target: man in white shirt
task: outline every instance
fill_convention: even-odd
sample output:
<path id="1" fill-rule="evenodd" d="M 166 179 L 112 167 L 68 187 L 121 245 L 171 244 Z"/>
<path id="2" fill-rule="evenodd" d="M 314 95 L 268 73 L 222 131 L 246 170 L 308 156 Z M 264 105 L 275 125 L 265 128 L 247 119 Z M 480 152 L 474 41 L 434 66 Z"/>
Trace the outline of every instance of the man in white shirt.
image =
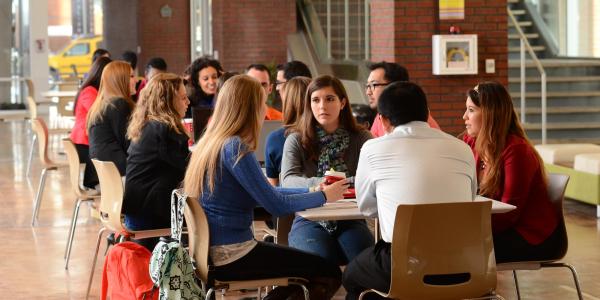
<path id="1" fill-rule="evenodd" d="M 477 181 L 474 157 L 469 147 L 462 141 L 439 130 L 431 128 L 427 123 L 428 111 L 426 96 L 419 86 L 410 82 L 395 82 L 388 85 L 379 97 L 378 108 L 386 135 L 366 142 L 362 147 L 355 180 L 355 185 L 359 209 L 366 217 L 379 217 L 382 239 L 374 246 L 366 249 L 347 266 L 344 275 L 343 284 L 348 293 L 346 299 L 356 299 L 362 291 L 373 288 L 382 291 L 389 291 L 391 260 L 390 256 L 396 209 L 399 204 L 408 204 L 473 201 L 477 190 Z M 371 292 L 366 299 L 382 299 Z"/>

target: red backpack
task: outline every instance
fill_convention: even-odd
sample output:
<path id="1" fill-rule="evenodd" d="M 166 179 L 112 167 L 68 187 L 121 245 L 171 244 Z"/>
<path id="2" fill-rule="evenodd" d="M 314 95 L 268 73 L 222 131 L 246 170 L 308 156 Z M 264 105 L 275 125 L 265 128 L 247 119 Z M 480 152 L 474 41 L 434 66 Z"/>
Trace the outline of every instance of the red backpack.
<path id="1" fill-rule="evenodd" d="M 142 246 L 133 242 L 126 241 L 119 243 L 112 248 L 106 257 L 103 270 L 101 299 L 106 300 L 107 295 L 113 300 L 129 300 L 134 299 L 143 300 L 158 299 L 158 291 L 155 292 L 154 286 L 149 273 L 149 266 L 151 254 L 149 250 Z"/>

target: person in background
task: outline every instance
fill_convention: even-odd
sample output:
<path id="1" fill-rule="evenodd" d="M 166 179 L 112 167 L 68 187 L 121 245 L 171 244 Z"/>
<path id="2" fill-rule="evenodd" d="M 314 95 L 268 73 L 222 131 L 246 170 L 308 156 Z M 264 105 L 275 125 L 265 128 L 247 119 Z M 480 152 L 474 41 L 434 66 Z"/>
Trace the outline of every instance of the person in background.
<path id="1" fill-rule="evenodd" d="M 129 64 L 123 61 L 113 61 L 106 66 L 102 75 L 98 96 L 88 113 L 86 126 L 88 131 L 90 150 L 90 158 L 95 158 L 102 161 L 110 161 L 114 162 L 121 175 L 125 177 L 127 152 L 130 143 L 126 136 L 126 132 L 130 116 L 135 104 L 131 97 L 135 92 L 135 77 L 133 70 Z"/>
<path id="2" fill-rule="evenodd" d="M 197 107 L 203 107 L 214 108 L 215 104 L 213 100 L 216 92 L 218 79 L 223 72 L 223 70 L 219 61 L 206 56 L 195 59 L 189 68 L 189 83 L 188 96 L 191 103 L 186 114 L 186 118 L 190 118 L 192 116 L 191 109 Z"/>
<path id="3" fill-rule="evenodd" d="M 183 81 L 179 76 L 169 73 L 155 74 L 144 89 L 133 113 L 127 131 L 127 136 L 131 141 L 127 156 L 126 177 L 122 211 L 125 215 L 125 227 L 131 230 L 144 230 L 166 228 L 170 228 L 170 196 L 173 189 L 177 188 L 183 179 L 189 156 L 188 143 L 189 138 L 181 121 L 189 104 Z M 140 243 L 152 251 L 158 241 L 157 237 Z"/>
<path id="4" fill-rule="evenodd" d="M 509 92 L 504 86 L 496 82 L 483 82 L 467 92 L 466 110 L 463 116 L 466 127 L 463 139 L 472 149 L 476 160 L 480 195 L 517 206 L 515 210 L 507 213 L 492 215 L 492 225 L 496 262 L 542 260 L 553 256 L 553 252 L 559 249 L 560 230 L 557 230 L 559 220 L 548 195 L 546 176 L 542 159 L 527 138 L 515 112 Z"/>
<path id="5" fill-rule="evenodd" d="M 369 101 L 369 105 L 373 110 L 377 110 L 377 106 L 378 100 L 384 88 L 392 82 L 403 81 L 409 81 L 409 75 L 407 69 L 398 64 L 383 61 L 369 66 L 371 71 L 368 78 L 368 81 L 365 88 Z M 370 131 L 374 137 L 381 137 L 385 132 L 381 124 L 380 115 L 377 113 Z M 432 128 L 440 129 L 438 124 L 429 113 L 427 121 Z"/>
<path id="6" fill-rule="evenodd" d="M 92 56 L 92 63 L 96 61 L 98 58 L 103 57 L 111 58 L 111 55 L 109 51 L 105 49 L 99 48 L 95 50 Z"/>
<path id="7" fill-rule="evenodd" d="M 197 147 L 192 154 L 184 181 L 184 192 L 190 197 L 197 198 L 207 217 L 210 235 L 210 247 L 209 252 L 214 280 L 245 280 L 278 277 L 299 277 L 308 280 L 307 286 L 311 299 L 330 299 L 339 288 L 341 272 L 337 266 L 317 256 L 288 247 L 255 241 L 252 229 L 253 211 L 255 207 L 261 206 L 274 215 L 283 215 L 322 205 L 327 201 L 333 201 L 341 198 L 346 186 L 345 180 L 337 182 L 318 192 L 308 193 L 308 188 L 294 189 L 276 189 L 267 182 L 253 152 L 258 142 L 258 137 L 266 112 L 266 94 L 258 81 L 246 75 L 237 75 L 226 81 L 218 96 L 212 122 L 199 142 L 204 147 Z M 278 286 L 263 299 L 299 299 L 303 294 L 298 286 Z"/>
<path id="8" fill-rule="evenodd" d="M 305 97 L 303 115 L 294 132 L 286 138 L 281 165 L 280 184 L 284 187 L 297 187 L 317 189 L 322 185 L 326 171 L 333 170 L 345 173 L 347 178 L 355 175 L 361 147 L 368 140 L 372 138 L 370 132 L 357 124 L 352 114 L 347 93 L 339 79 L 328 75 L 315 78 L 309 85 Z M 296 216 L 289 237 L 289 244 L 293 247 L 312 253 L 317 254 L 338 265 L 346 264 L 362 251 L 373 244 L 373 237 L 364 220 L 352 220 L 333 222 L 315 222 Z"/>
<path id="9" fill-rule="evenodd" d="M 283 111 L 283 127 L 272 132 L 267 136 L 265 150 L 265 168 L 268 181 L 274 186 L 279 186 L 279 175 L 281 171 L 281 163 L 285 141 L 287 136 L 292 132 L 301 118 L 304 108 L 304 100 L 307 88 L 310 83 L 311 78 L 299 76 L 291 79 L 287 82 L 285 88 L 282 93 Z"/>
<path id="10" fill-rule="evenodd" d="M 283 99 L 282 91 L 285 83 L 295 77 L 300 76 L 312 78 L 312 75 L 309 68 L 304 63 L 300 61 L 294 60 L 281 65 L 277 66 L 276 82 L 275 83 L 276 89 L 281 98 Z"/>
<path id="11" fill-rule="evenodd" d="M 270 76 L 268 68 L 262 64 L 253 64 L 248 66 L 246 70 L 246 75 L 247 75 L 258 80 L 265 91 L 266 95 L 270 95 L 272 91 L 273 86 L 270 81 Z M 283 116 L 281 112 L 267 105 L 267 112 L 264 120 L 282 120 Z"/>
<path id="12" fill-rule="evenodd" d="M 356 300 L 361 292 L 368 289 L 375 289 L 387 292 L 390 286 L 391 260 L 391 245 L 393 237 L 396 209 L 401 204 L 414 204 L 473 201 L 477 190 L 477 178 L 475 172 L 475 161 L 469 147 L 458 139 L 430 126 L 426 121 L 429 115 L 425 93 L 419 86 L 410 82 L 394 82 L 387 86 L 379 96 L 378 109 L 386 135 L 380 138 L 367 141 L 362 148 L 356 174 L 355 183 L 358 207 L 363 215 L 378 218 L 382 239 L 359 254 L 345 269 L 343 283 L 347 293 L 346 300 Z M 363 299 L 384 299 L 371 292 Z"/>
<path id="13" fill-rule="evenodd" d="M 157 74 L 167 72 L 167 63 L 163 58 L 159 57 L 152 57 L 148 62 L 145 67 L 145 78 L 141 82 L 137 88 L 137 95 L 139 95 L 141 91 L 145 86 L 150 79 Z"/>
<path id="14" fill-rule="evenodd" d="M 122 56 L 122 60 L 129 63 L 137 77 L 138 72 L 137 71 L 137 59 L 138 61 L 137 55 L 135 52 L 131 51 L 128 50 L 128 51 L 123 52 Z"/>
<path id="15" fill-rule="evenodd" d="M 122 60 L 129 63 L 134 71 L 134 73 L 136 77 L 136 83 L 135 87 L 138 92 L 139 88 L 143 81 L 143 79 L 139 79 L 138 75 L 137 62 L 137 55 L 135 52 L 131 51 L 127 50 L 129 51 L 125 51 L 122 55 Z M 139 93 L 137 92 L 132 98 L 135 103 L 139 97 Z"/>
<path id="16" fill-rule="evenodd" d="M 224 72 L 219 78 L 218 80 L 216 92 L 216 96 L 218 96 L 218 92 L 222 89 L 223 86 L 226 81 L 234 76 L 239 75 L 239 73 L 237 72 Z"/>
<path id="17" fill-rule="evenodd" d="M 92 65 L 87 77 L 76 94 L 74 103 L 75 121 L 70 134 L 70 139 L 75 145 L 79 157 L 80 163 L 85 163 L 85 168 L 83 181 L 83 185 L 87 188 L 95 188 L 99 183 L 95 169 L 90 159 L 89 150 L 89 141 L 86 126 L 86 119 L 90 108 L 93 104 L 97 97 L 102 75 L 104 69 L 112 60 L 107 57 L 100 57 Z"/>

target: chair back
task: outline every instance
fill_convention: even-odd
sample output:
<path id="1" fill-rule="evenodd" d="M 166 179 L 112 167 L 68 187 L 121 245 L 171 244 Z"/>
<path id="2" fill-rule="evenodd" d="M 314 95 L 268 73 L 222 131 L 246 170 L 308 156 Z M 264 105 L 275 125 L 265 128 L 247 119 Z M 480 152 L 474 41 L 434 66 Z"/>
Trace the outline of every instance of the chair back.
<path id="1" fill-rule="evenodd" d="M 53 164 L 52 160 L 49 159 L 48 154 L 48 130 L 47 126 L 45 122 L 42 118 L 36 118 L 31 121 L 33 131 L 37 136 L 39 150 L 38 152 L 40 159 L 41 163 L 46 166 Z"/>
<path id="2" fill-rule="evenodd" d="M 75 145 L 70 138 L 62 138 L 63 146 L 64 150 L 66 154 L 69 167 L 70 182 L 75 194 L 79 198 L 83 198 L 85 193 L 80 186 L 81 175 L 80 168 L 80 160 Z"/>
<path id="3" fill-rule="evenodd" d="M 260 132 L 256 150 L 255 149 L 255 154 L 257 161 L 261 162 L 265 162 L 265 154 L 266 140 L 268 136 L 271 132 L 276 130 L 282 127 L 282 121 L 276 120 L 265 120 L 263 124 Z"/>
<path id="4" fill-rule="evenodd" d="M 27 95 L 27 100 L 29 111 L 31 121 L 32 120 L 36 118 L 37 118 L 37 104 L 34 99 L 33 96 L 29 95 L 28 97 Z"/>
<path id="5" fill-rule="evenodd" d="M 566 255 L 568 247 L 568 237 L 565 224 L 563 212 L 563 203 L 565 191 L 569 180 L 569 175 L 554 173 L 550 173 L 547 175 L 548 195 L 557 215 L 558 221 L 558 229 L 560 232 L 561 246 L 547 259 L 553 260 L 557 260 L 562 258 Z"/>
<path id="6" fill-rule="evenodd" d="M 97 172 L 101 191 L 99 211 L 101 221 L 104 227 L 112 231 L 117 232 L 127 231 L 123 225 L 121 212 L 124 192 L 123 183 L 119 172 L 115 164 L 110 161 L 101 161 L 96 159 L 92 159 L 93 164 Z"/>
<path id="7" fill-rule="evenodd" d="M 198 276 L 204 283 L 208 283 L 209 269 L 209 260 L 208 262 L 210 241 L 208 221 L 203 209 L 197 199 L 189 197 L 186 200 L 184 214 L 188 232 L 189 240 L 189 249 L 190 255 L 196 263 L 196 272 Z"/>
<path id="8" fill-rule="evenodd" d="M 471 297 L 480 297 L 496 288 L 496 271 L 491 228 L 491 200 L 483 202 L 469 202 L 405 205 L 399 205 L 396 214 L 392 244 L 391 281 L 389 298 L 408 299 L 461 299 Z"/>

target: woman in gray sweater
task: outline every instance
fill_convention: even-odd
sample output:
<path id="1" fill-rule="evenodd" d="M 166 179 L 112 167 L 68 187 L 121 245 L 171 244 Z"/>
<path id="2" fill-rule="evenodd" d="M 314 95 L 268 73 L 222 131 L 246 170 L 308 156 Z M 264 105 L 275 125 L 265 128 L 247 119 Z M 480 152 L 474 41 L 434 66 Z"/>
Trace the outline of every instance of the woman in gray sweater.
<path id="1" fill-rule="evenodd" d="M 324 173 L 331 169 L 346 173 L 347 178 L 355 175 L 361 147 L 367 140 L 372 138 L 370 132 L 357 124 L 352 114 L 347 94 L 341 82 L 335 77 L 324 75 L 313 80 L 309 86 L 306 95 L 304 113 L 295 132 L 286 138 L 283 153 L 280 180 L 282 187 L 307 187 L 313 190 L 318 190 L 323 182 Z M 373 238 L 364 220 L 359 220 L 316 222 L 296 217 L 289 236 L 290 246 L 319 255 L 339 265 L 345 265 L 363 250 L 373 244 Z"/>

